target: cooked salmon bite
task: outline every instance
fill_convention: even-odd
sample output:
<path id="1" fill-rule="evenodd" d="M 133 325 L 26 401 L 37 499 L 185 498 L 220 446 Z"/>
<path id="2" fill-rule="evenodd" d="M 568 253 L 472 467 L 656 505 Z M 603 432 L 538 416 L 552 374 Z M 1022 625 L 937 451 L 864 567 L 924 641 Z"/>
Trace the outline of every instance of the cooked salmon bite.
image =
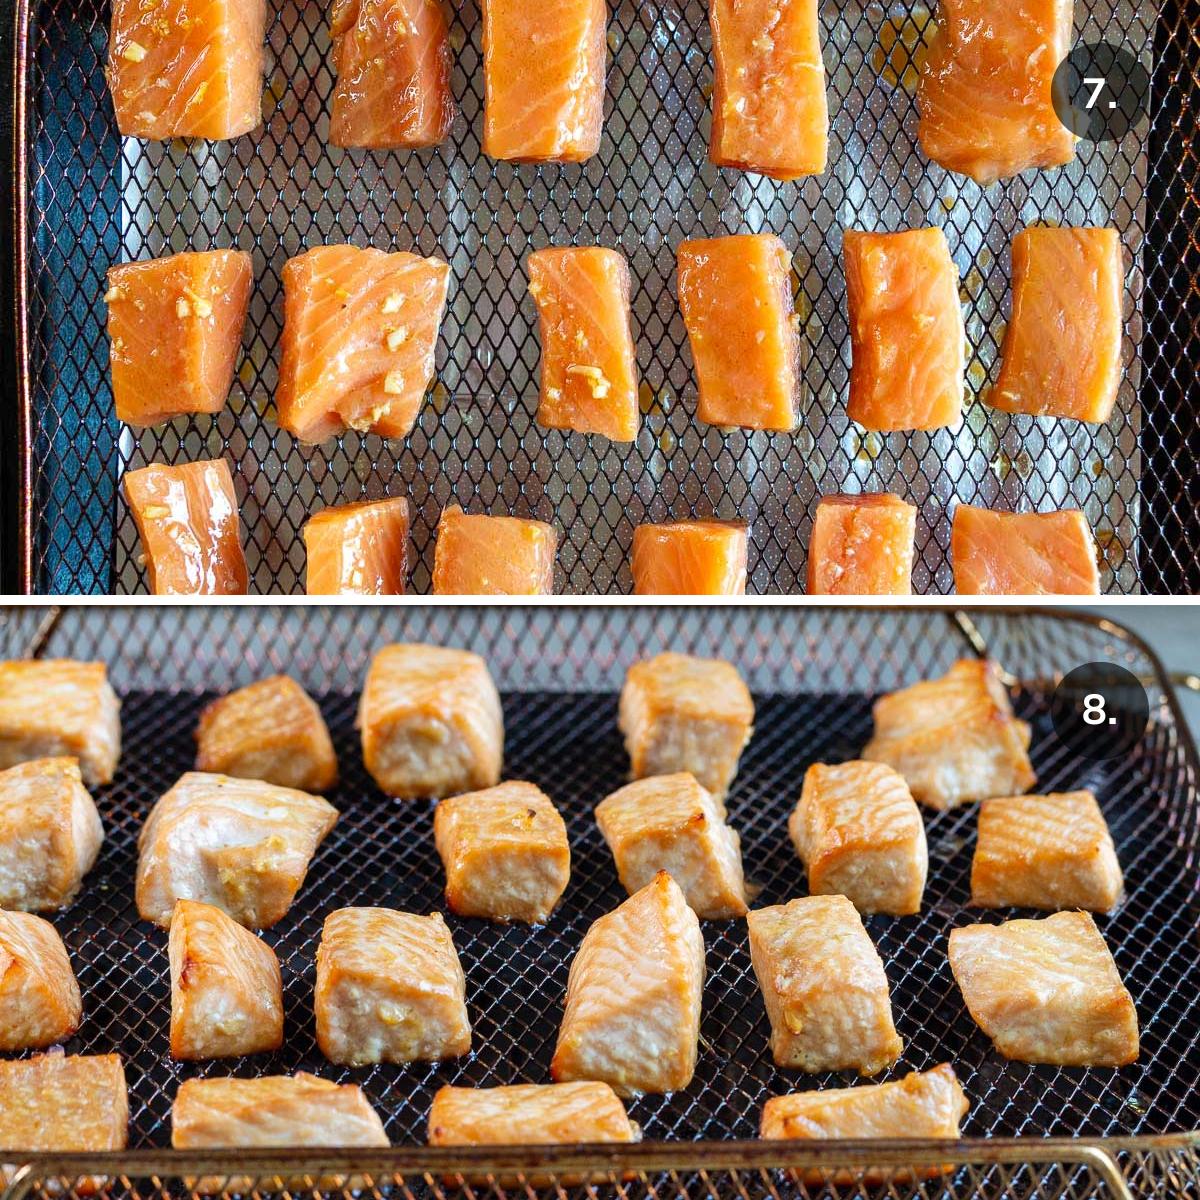
<path id="1" fill-rule="evenodd" d="M 434 819 L 435 843 L 446 873 L 446 897 L 449 908 L 458 915 L 502 921 L 545 922 L 557 904 L 570 878 L 570 853 L 565 824 L 550 798 L 532 783 L 509 781 L 492 788 L 443 799 L 436 808 Z"/>
<path id="2" fill-rule="evenodd" d="M 1138 1019 L 1131 996 L 1122 981 L 1110 952 L 1090 913 L 1064 912 L 1036 920 L 1012 920 L 996 926 L 974 925 L 954 929 L 949 936 L 949 963 L 970 1014 L 1003 1056 L 1023 1062 L 1073 1066 L 1123 1066 L 1135 1062 L 1139 1052 Z"/>
<path id="3" fill-rule="evenodd" d="M 82 1017 L 81 994 L 63 941 L 51 923 L 29 913 L 0 911 L 0 1051 L 9 1052 L 46 1047 L 66 1041 L 78 1028 Z"/>
<path id="4" fill-rule="evenodd" d="M 816 509 L 807 560 L 807 593 L 811 595 L 910 595 L 917 509 L 893 494 L 867 494 L 823 496 Z"/>
<path id="5" fill-rule="evenodd" d="M 630 563 L 635 595 L 743 595 L 746 589 L 748 544 L 748 527 L 743 523 L 719 521 L 688 520 L 664 524 L 643 524 L 633 530 Z"/>
<path id="6" fill-rule="evenodd" d="M 693 1077 L 697 1057 L 702 991 L 705 972 L 704 945 L 697 918 L 677 884 L 663 871 L 654 880 L 611 912 L 597 919 L 586 933 L 570 969 L 562 1024 L 551 1066 L 554 1081 L 596 1080 L 607 1083 L 621 1096 L 639 1093 L 664 1094 L 687 1086 Z"/>
<path id="7" fill-rule="evenodd" d="M 311 516 L 301 529 L 306 551 L 306 594 L 311 595 L 403 595 L 406 591 L 410 521 L 408 501 L 402 497 L 391 497 L 380 500 L 330 506 Z"/>
<path id="8" fill-rule="evenodd" d="M 558 536 L 552 524 L 530 519 L 466 513 L 457 505 L 450 505 L 443 511 L 438 523 L 432 584 L 434 595 L 548 595 L 554 592 L 554 570 Z"/>

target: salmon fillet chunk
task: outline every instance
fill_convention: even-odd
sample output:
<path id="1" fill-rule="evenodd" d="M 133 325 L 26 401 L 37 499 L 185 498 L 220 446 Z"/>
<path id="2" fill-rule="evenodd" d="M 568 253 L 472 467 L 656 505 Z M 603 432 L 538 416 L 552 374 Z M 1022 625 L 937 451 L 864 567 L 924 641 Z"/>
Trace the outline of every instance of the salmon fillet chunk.
<path id="1" fill-rule="evenodd" d="M 435 595 L 553 595 L 557 532 L 551 524 L 531 519 L 465 513 L 457 504 L 444 509 L 438 524 L 432 585 Z"/>
<path id="2" fill-rule="evenodd" d="M 872 1076 L 894 1063 L 904 1047 L 894 1027 L 888 983 L 881 959 L 851 901 L 843 896 L 813 896 L 750 912 L 747 918 L 752 965 L 762 991 L 771 1028 L 770 1047 L 776 1064 L 813 1073 L 852 1069 Z"/>
<path id="3" fill-rule="evenodd" d="M 114 266 L 108 270 L 107 304 L 111 378 L 117 420 L 136 426 L 153 426 L 187 413 L 217 414 L 224 407 L 233 382 L 253 285 L 252 259 L 248 253 L 231 249 L 186 253 Z"/>
<path id="4" fill-rule="evenodd" d="M 996 926 L 974 925 L 954 929 L 949 936 L 950 967 L 973 1019 L 1006 1058 L 1027 1062 L 1076 1066 L 1124 1066 L 1137 1060 L 1139 1049 L 1138 1021 L 1132 998 L 1122 982 L 1110 952 L 1090 913 L 1062 912 L 1039 920 L 1013 920 Z"/>
<path id="5" fill-rule="evenodd" d="M 79 988 L 63 941 L 51 923 L 29 913 L 0 911 L 0 1051 L 8 1052 L 47 1047 L 64 1041 L 78 1029 L 82 1016 L 82 1002 Z"/>
<path id="6" fill-rule="evenodd" d="M 614 441 L 631 442 L 637 438 L 640 415 L 636 355 L 630 321 L 630 272 L 624 257 L 612 248 L 594 246 L 535 250 L 528 258 L 529 290 L 539 309 L 541 350 L 540 402 L 536 419 L 542 426 L 602 435 Z"/>
<path id="7" fill-rule="evenodd" d="M 451 911 L 463 916 L 538 924 L 547 921 L 569 881 L 571 859 L 565 823 L 549 797 L 532 783 L 511 781 L 489 789 L 443 799 L 436 808 L 434 820 L 435 843 L 447 876 L 446 897 Z"/>
<path id="8" fill-rule="evenodd" d="M 836 765 L 812 764 L 805 773 L 801 796 L 788 821 L 788 833 L 807 870 L 811 895 L 843 895 L 862 913 L 914 914 L 919 912 L 928 870 L 927 842 L 922 817 L 903 777 L 886 764 L 856 761 Z"/>
<path id="9" fill-rule="evenodd" d="M 748 544 L 748 527 L 742 523 L 718 521 L 690 520 L 663 524 L 645 524 L 634 528 L 631 550 L 631 570 L 636 595 L 743 595 L 746 589 Z"/>
<path id="10" fill-rule="evenodd" d="M 285 675 L 276 675 L 256 682 L 213 701 L 202 711 L 195 735 L 197 745 L 196 771 L 259 780 L 281 787 L 321 793 L 337 783 L 337 762 L 329 732 L 319 707 L 296 681 Z"/>
<path id="11" fill-rule="evenodd" d="M 0 908 L 28 912 L 49 911 L 67 907 L 78 894 L 84 876 L 94 867 L 105 833 L 94 801 L 83 785 L 79 765 L 75 758 L 47 758 L 24 763 L 0 772 Z"/>
<path id="12" fill-rule="evenodd" d="M 448 292 L 450 269 L 442 260 L 348 245 L 318 246 L 288 260 L 283 268 L 284 324 L 276 401 L 279 424 L 301 442 L 317 445 L 350 429 L 394 439 L 405 438 L 415 425 L 423 399 L 434 378 L 437 337 Z"/>
<path id="13" fill-rule="evenodd" d="M 1008 696 L 993 664 L 985 660 L 958 660 L 943 678 L 918 683 L 880 698 L 873 707 L 874 735 L 862 752 L 862 759 L 889 764 L 904 777 L 916 801 L 941 811 L 992 797 L 1010 795 L 1025 791 L 1037 781 L 1027 754 L 1031 735 L 1030 726 L 1014 717 Z"/>
<path id="14" fill-rule="evenodd" d="M 1118 905 L 1123 889 L 1123 878 L 1109 829 L 1094 795 L 1089 790 L 991 799 L 982 804 L 971 878 L 971 904 L 985 908 L 1019 907 L 1049 910 L 1082 909 L 1105 913 Z"/>
<path id="15" fill-rule="evenodd" d="M 959 293 L 959 275 L 941 228 L 927 228 L 888 233 L 845 230 L 843 249 L 852 347 L 852 360 L 848 414 L 853 421 L 873 431 L 932 430 L 959 424 L 965 383 L 965 332 Z"/>
<path id="16" fill-rule="evenodd" d="M 679 298 L 696 372 L 699 395 L 697 411 L 698 420 L 716 426 L 791 432 L 796 426 L 799 397 L 799 338 L 793 312 L 791 257 L 783 242 L 773 234 L 750 234 L 683 241 L 678 248 Z"/>
<path id="17" fill-rule="evenodd" d="M 631 762 L 633 779 L 687 772 L 718 799 L 723 799 L 735 776 L 739 759 L 753 732 L 754 706 L 750 692 L 734 666 L 726 661 L 665 652 L 630 666 L 620 695 L 619 724 Z"/>
<path id="18" fill-rule="evenodd" d="M 1110 228 L 1064 228 L 1040 226 L 1019 231 L 1012 242 L 1013 282 L 1012 312 L 1002 344 L 1000 370 L 996 384 L 985 396 L 986 403 L 1003 411 L 1103 423 L 1110 419 L 1117 397 L 1122 371 L 1124 265 L 1118 232 Z"/>
<path id="19" fill-rule="evenodd" d="M 467 651 L 416 644 L 398 644 L 384 647 L 373 657 L 361 696 L 358 715 L 364 765 L 384 793 L 402 798 L 442 797 L 498 784 L 502 765 L 504 730 L 500 699 L 484 659 Z"/>
<path id="20" fill-rule="evenodd" d="M 69 1056 L 53 1052 L 18 1060 L 0 1061 L 0 1145 L 15 1151 L 74 1151 L 89 1152 L 125 1149 L 128 1133 L 128 1098 L 123 1067 L 119 1055 Z"/>
<path id="21" fill-rule="evenodd" d="M 637 1093 L 664 1094 L 687 1086 L 693 1076 L 697 1059 L 702 989 L 705 971 L 704 944 L 697 918 L 676 882 L 662 871 L 653 881 L 611 912 L 595 921 L 586 934 L 570 968 L 564 1014 L 550 1071 L 555 1081 L 595 1080 L 608 1083 L 621 1096 Z"/>
<path id="22" fill-rule="evenodd" d="M 917 508 L 888 493 L 823 496 L 817 507 L 808 553 L 807 592 L 811 595 L 910 595 Z"/>
<path id="23" fill-rule="evenodd" d="M 681 888 L 688 903 L 702 919 L 720 919 L 744 916 L 748 909 L 738 833 L 725 823 L 725 807 L 689 774 L 681 773 L 638 780 L 609 795 L 594 809 L 597 823 L 614 857 L 621 883 L 631 895 L 651 883 L 659 871 L 666 871 Z"/>
<path id="24" fill-rule="evenodd" d="M 77 759 L 81 780 L 90 788 L 113 781 L 121 749 L 120 702 L 108 681 L 105 663 L 60 659 L 0 661 L 0 769 L 43 758 L 71 757 Z"/>
<path id="25" fill-rule="evenodd" d="M 359 907 L 338 909 L 326 918 L 317 954 L 317 976 L 314 1002 L 318 1045 L 331 1062 L 354 1065 L 382 1062 L 430 1061 L 462 1056 L 471 1050 L 471 1030 L 466 1007 L 464 974 L 448 928 L 441 914 L 422 916 L 388 909 Z"/>
<path id="26" fill-rule="evenodd" d="M 302 529 L 307 558 L 306 591 L 308 595 L 405 595 L 408 570 L 409 504 L 403 496 L 328 507 L 310 517 Z"/>

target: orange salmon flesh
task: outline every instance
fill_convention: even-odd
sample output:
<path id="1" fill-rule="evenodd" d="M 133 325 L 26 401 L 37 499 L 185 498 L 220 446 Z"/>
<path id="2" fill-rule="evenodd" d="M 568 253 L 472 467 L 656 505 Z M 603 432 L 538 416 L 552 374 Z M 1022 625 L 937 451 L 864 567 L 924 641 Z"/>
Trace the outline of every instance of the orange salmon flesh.
<path id="1" fill-rule="evenodd" d="M 511 517 L 467 514 L 455 504 L 443 511 L 438 527 L 433 575 L 433 593 L 454 595 L 533 595 L 553 593 L 557 533 L 551 525 L 540 521 Z"/>
<path id="2" fill-rule="evenodd" d="M 410 523 L 408 501 L 400 496 L 381 500 L 328 507 L 310 518 L 302 529 L 307 555 L 306 592 L 311 595 L 404 595 L 407 575 L 407 546 Z"/>
<path id="3" fill-rule="evenodd" d="M 685 521 L 667 524 L 637 526 L 633 533 L 631 563 L 635 595 L 743 595 L 746 587 L 748 530 L 744 524 L 718 521 Z"/>
<path id="4" fill-rule="evenodd" d="M 910 595 L 917 509 L 896 496 L 885 494 L 835 495 L 822 498 L 817 509 L 808 553 L 807 590 L 810 595 Z"/>

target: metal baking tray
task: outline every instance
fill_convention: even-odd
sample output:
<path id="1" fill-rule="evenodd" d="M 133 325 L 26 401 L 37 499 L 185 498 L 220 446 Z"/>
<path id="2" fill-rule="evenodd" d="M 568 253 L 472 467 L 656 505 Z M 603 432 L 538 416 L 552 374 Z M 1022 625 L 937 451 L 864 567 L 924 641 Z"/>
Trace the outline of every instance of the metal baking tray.
<path id="1" fill-rule="evenodd" d="M 529 1173 L 547 1150 L 436 1155 L 421 1149 L 431 1095 L 444 1082 L 478 1085 L 547 1081 L 570 959 L 589 923 L 625 898 L 591 808 L 626 777 L 627 761 L 616 725 L 617 692 L 629 663 L 664 647 L 726 656 L 739 666 L 756 696 L 756 728 L 729 799 L 730 822 L 742 833 L 745 866 L 765 905 L 806 893 L 803 870 L 786 837 L 786 820 L 809 762 L 853 756 L 869 736 L 871 695 L 944 670 L 953 659 L 984 646 L 1018 681 L 1016 709 L 1034 724 L 1033 756 L 1041 787 L 1094 789 L 1110 823 L 1130 891 L 1118 911 L 1099 922 L 1138 1006 L 1143 1038 L 1139 1063 L 1121 1070 L 1067 1069 L 1007 1062 L 967 1016 L 946 962 L 947 931 L 980 915 L 966 908 L 976 808 L 926 815 L 931 867 L 924 911 L 914 919 L 867 918 L 888 971 L 904 1055 L 886 1078 L 952 1061 L 971 1102 L 962 1146 L 752 1146 L 763 1100 L 786 1090 L 847 1085 L 848 1075 L 805 1076 L 775 1068 L 741 922 L 704 922 L 708 967 L 697 1074 L 690 1087 L 667 1097 L 640 1096 L 629 1105 L 649 1144 L 643 1151 L 561 1149 L 607 1172 L 675 1170 L 651 1195 L 776 1197 L 774 1168 L 817 1161 L 862 1164 L 887 1156 L 961 1166 L 921 1195 L 1074 1196 L 1140 1194 L 1199 1195 L 1200 966 L 1198 962 L 1200 815 L 1196 753 L 1156 659 L 1141 642 L 1112 623 L 1042 613 L 791 609 L 419 608 L 390 609 L 68 608 L 49 622 L 0 622 L 3 652 L 106 659 L 123 702 L 124 752 L 117 780 L 97 794 L 109 836 L 77 903 L 54 919 L 68 945 L 85 997 L 85 1019 L 68 1052 L 122 1052 L 131 1088 L 131 1152 L 109 1160 L 140 1196 L 148 1179 L 212 1171 L 141 1152 L 169 1146 L 169 1109 L 180 1079 L 200 1075 L 280 1073 L 303 1069 L 361 1084 L 382 1115 L 396 1152 L 353 1158 L 355 1173 L 420 1175 L 514 1161 Z M 381 904 L 423 912 L 443 908 L 442 874 L 431 834 L 432 804 L 386 800 L 364 773 L 353 723 L 356 695 L 373 650 L 396 638 L 463 646 L 485 654 L 502 692 L 507 733 L 505 777 L 532 779 L 552 796 L 566 817 L 573 852 L 572 881 L 550 923 L 535 930 L 450 917 L 466 976 L 475 1047 L 467 1058 L 446 1063 L 343 1069 L 325 1062 L 315 1045 L 311 1008 L 316 943 L 325 913 L 344 904 Z M 344 815 L 319 852 L 291 913 L 265 937 L 280 953 L 287 1027 L 281 1052 L 230 1062 L 179 1065 L 167 1056 L 169 999 L 164 932 L 138 920 L 132 899 L 137 833 L 152 804 L 192 762 L 195 719 L 209 697 L 277 670 L 288 670 L 318 697 L 338 750 L 343 780 L 331 798 Z M 1118 761 L 1093 762 L 1067 752 L 1048 726 L 1047 689 L 1072 666 L 1099 660 L 1118 661 L 1146 681 L 1153 719 L 1142 741 Z M 32 1195 L 49 1194 L 55 1173 L 97 1173 L 54 1159 L 36 1167 Z M 1197 1189 L 1155 1192 L 1148 1181 L 1160 1178 Z M 795 1179 L 781 1195 L 808 1194 Z"/>
<path id="2" fill-rule="evenodd" d="M 13 339 L 7 364 L 18 404 L 0 414 L 0 434 L 20 451 L 4 470 L 6 591 L 92 593 L 145 591 L 137 534 L 119 490 L 121 472 L 147 463 L 224 456 L 234 468 L 253 591 L 282 594 L 303 591 L 302 522 L 325 504 L 402 493 L 414 507 L 412 590 L 428 591 L 436 518 L 451 498 L 474 510 L 537 516 L 560 528 L 557 589 L 573 593 L 630 591 L 628 551 L 636 524 L 695 515 L 748 520 L 752 527 L 749 591 L 800 592 L 815 501 L 826 492 L 894 490 L 920 506 L 914 584 L 917 593 L 950 591 L 949 518 L 956 499 L 1011 510 L 1082 507 L 1103 549 L 1102 587 L 1114 593 L 1199 591 L 1199 419 L 1191 364 L 1200 356 L 1195 314 L 1185 307 L 1200 289 L 1197 181 L 1197 50 L 1183 0 L 1075 0 L 1077 38 L 1127 45 L 1153 74 L 1149 120 L 1115 144 L 1084 144 L 1069 169 L 1027 175 L 985 190 L 926 161 L 915 145 L 914 63 L 931 31 L 928 0 L 821 0 L 832 121 L 830 167 L 825 177 L 784 184 L 706 164 L 712 70 L 705 0 L 653 0 L 613 5 L 604 136 L 599 154 L 585 165 L 513 165 L 481 156 L 482 76 L 478 0 L 452 0 L 453 88 L 462 112 L 448 142 L 436 150 L 405 154 L 337 150 L 326 143 L 332 82 L 325 5 L 318 0 L 273 0 L 264 130 L 233 142 L 146 143 L 118 138 L 103 75 L 108 11 L 105 0 L 6 0 L 15 7 Z M 437 383 L 406 443 L 351 434 L 316 449 L 296 445 L 272 420 L 285 258 L 327 239 L 440 254 L 453 266 L 452 293 L 440 340 Z M 860 432 L 845 416 L 849 353 L 840 252 L 843 227 L 901 227 L 943 225 L 964 281 L 971 400 L 958 430 L 883 436 Z M 1127 253 L 1125 377 L 1114 418 L 1102 428 L 997 413 L 977 400 L 994 375 L 1009 290 L 1008 248 L 1015 230 L 1035 221 L 1114 224 Z M 139 433 L 115 422 L 107 373 L 103 272 L 111 263 L 182 250 L 234 246 L 253 252 L 257 283 L 238 380 L 226 411 Z M 720 431 L 695 422 L 691 360 L 675 298 L 674 249 L 684 236 L 777 231 L 794 253 L 806 391 L 796 435 Z M 538 339 L 522 263 L 532 248 L 594 242 L 619 247 L 631 262 L 644 420 L 633 448 L 541 428 L 535 422 Z"/>

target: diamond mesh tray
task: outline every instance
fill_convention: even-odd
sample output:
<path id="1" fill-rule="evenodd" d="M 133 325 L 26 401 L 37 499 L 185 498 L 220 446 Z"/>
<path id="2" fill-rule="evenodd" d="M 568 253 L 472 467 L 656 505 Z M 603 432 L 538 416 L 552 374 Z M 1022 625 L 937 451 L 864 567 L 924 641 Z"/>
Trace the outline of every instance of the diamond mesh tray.
<path id="1" fill-rule="evenodd" d="M 965 627 L 1021 681 L 1016 709 L 1034 724 L 1033 757 L 1041 788 L 1089 788 L 1098 795 L 1113 832 L 1130 893 L 1117 911 L 1099 921 L 1139 1010 L 1143 1046 L 1138 1064 L 1119 1070 L 1067 1069 L 1005 1062 L 968 1018 L 949 970 L 944 949 L 949 929 L 980 917 L 966 908 L 976 809 L 926 815 L 931 873 L 920 917 L 866 919 L 888 971 L 904 1055 L 886 1078 L 952 1061 L 972 1104 L 963 1133 L 986 1143 L 957 1148 L 948 1159 L 1006 1152 L 1025 1165 L 1068 1157 L 1002 1138 L 1069 1137 L 1099 1147 L 1131 1172 L 1156 1173 L 1151 1145 L 1097 1140 L 1187 1134 L 1200 1127 L 1200 989 L 1197 985 L 1200 819 L 1195 754 L 1155 660 L 1142 645 L 1111 624 L 1041 615 L 975 614 L 857 610 L 353 609 L 156 609 L 67 609 L 55 625 L 0 624 L 8 655 L 30 645 L 46 656 L 103 657 L 123 698 L 124 753 L 117 781 L 97 794 L 109 837 L 77 903 L 57 917 L 85 994 L 85 1021 L 69 1052 L 122 1052 L 131 1086 L 131 1148 L 169 1146 L 169 1108 L 181 1078 L 307 1070 L 363 1085 L 396 1145 L 421 1144 L 432 1093 L 445 1082 L 477 1085 L 547 1081 L 570 959 L 590 922 L 625 898 L 591 815 L 593 804 L 622 783 L 628 766 L 616 725 L 616 691 L 629 663 L 664 646 L 726 655 L 739 665 L 757 696 L 756 728 L 729 799 L 730 820 L 741 834 L 747 871 L 765 905 L 806 893 L 804 874 L 784 831 L 805 767 L 814 760 L 851 758 L 870 734 L 870 694 L 939 672 L 970 649 Z M 538 930 L 449 918 L 466 974 L 475 1048 L 457 1062 L 345 1069 L 326 1063 L 315 1046 L 311 1009 L 316 944 L 326 912 L 345 904 L 381 904 L 420 912 L 443 908 L 442 873 L 431 836 L 432 805 L 384 799 L 363 771 L 353 722 L 356 692 L 372 651 L 397 637 L 465 646 L 484 652 L 505 698 L 506 777 L 532 779 L 552 796 L 566 817 L 573 855 L 571 883 L 551 922 Z M 164 932 L 138 920 L 132 896 L 137 833 L 153 802 L 192 764 L 196 717 L 209 696 L 284 668 L 317 694 L 338 750 L 343 780 L 331 798 L 342 812 L 289 915 L 265 935 L 282 959 L 286 1015 L 285 1046 L 279 1053 L 230 1062 L 178 1065 L 167 1054 L 169 1001 Z M 638 1097 L 629 1108 L 650 1141 L 753 1139 L 764 1098 L 789 1090 L 847 1085 L 848 1075 L 805 1076 L 775 1068 L 767 1049 L 768 1028 L 739 922 L 704 922 L 708 964 L 698 1070 L 691 1087 L 667 1097 Z M 1122 663 L 1147 681 L 1153 720 L 1142 742 L 1117 762 L 1097 763 L 1069 754 L 1050 731 L 1046 695 L 1054 679 L 1073 666 L 1100 658 Z M 1179 1156 L 1196 1189 L 1200 1173 L 1186 1138 L 1154 1145 Z M 795 1148 L 776 1148 L 770 1166 L 788 1161 Z M 965 1196 L 969 1172 L 947 1184 Z"/>
<path id="2" fill-rule="evenodd" d="M 711 47 L 703 0 L 621 3 L 612 9 L 605 131 L 600 153 L 585 165 L 516 166 L 483 158 L 478 147 L 483 94 L 477 2 L 455 0 L 451 35 L 461 116 L 443 148 L 405 155 L 339 150 L 325 144 L 332 82 L 324 4 L 289 0 L 273 5 L 265 130 L 230 143 L 146 143 L 118 138 L 103 77 L 108 12 L 103 0 L 18 0 L 16 297 L 18 414 L 5 417 L 22 447 L 19 479 L 9 482 L 18 554 L 8 556 L 12 590 L 65 593 L 145 590 L 136 531 L 118 490 L 121 472 L 147 463 L 223 455 L 234 467 L 253 587 L 262 593 L 303 591 L 302 522 L 326 503 L 401 493 L 414 505 L 412 589 L 428 591 L 436 517 L 451 498 L 475 510 L 539 516 L 560 528 L 559 591 L 629 592 L 628 552 L 633 526 L 648 520 L 714 515 L 751 521 L 750 591 L 800 592 L 813 509 L 822 493 L 893 489 L 919 505 L 915 591 L 950 591 L 949 516 L 956 499 L 1008 510 L 1080 506 L 1097 532 L 1108 592 L 1200 590 L 1194 506 L 1200 495 L 1200 430 L 1188 364 L 1200 351 L 1184 302 L 1200 285 L 1196 175 L 1197 56 L 1182 2 L 1075 0 L 1077 36 L 1132 46 L 1152 73 L 1151 121 L 1116 145 L 1081 145 L 1077 162 L 1063 171 L 1029 174 L 986 191 L 927 162 L 915 146 L 914 64 L 929 34 L 929 6 L 916 1 L 820 3 L 832 117 L 830 171 L 822 178 L 784 184 L 707 165 Z M 437 253 L 452 264 L 453 284 L 432 396 L 406 444 L 351 433 L 316 450 L 296 445 L 272 420 L 285 258 L 327 239 Z M 944 225 L 960 271 L 971 352 L 966 419 L 954 432 L 865 435 L 844 415 L 849 352 L 840 256 L 842 228 Z M 1124 381 L 1113 420 L 1100 428 L 993 412 L 977 400 L 994 375 L 1009 283 L 1008 247 L 1014 231 L 1033 221 L 1114 224 L 1128 255 Z M 226 412 L 138 433 L 114 421 L 108 377 L 102 278 L 111 262 L 228 245 L 253 252 L 257 282 L 238 380 Z M 696 423 L 690 355 L 675 299 L 674 248 L 684 236 L 775 230 L 794 253 L 805 368 L 801 429 L 793 436 L 721 431 Z M 644 422 L 632 449 L 536 425 L 537 332 L 522 265 L 528 252 L 547 243 L 617 245 L 632 264 Z"/>

